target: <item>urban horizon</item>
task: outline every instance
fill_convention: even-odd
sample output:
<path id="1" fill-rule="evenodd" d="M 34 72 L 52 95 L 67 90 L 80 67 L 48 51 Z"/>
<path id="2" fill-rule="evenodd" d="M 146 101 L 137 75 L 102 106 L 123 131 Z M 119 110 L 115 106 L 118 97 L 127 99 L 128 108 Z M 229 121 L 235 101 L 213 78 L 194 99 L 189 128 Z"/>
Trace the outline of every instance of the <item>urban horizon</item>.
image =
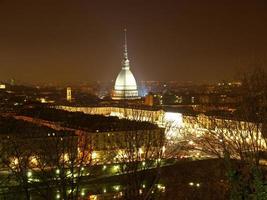
<path id="1" fill-rule="evenodd" d="M 126 0 L 104 1 L 68 0 L 25 1 L 17 0 L 8 1 L 0 0 L 0 193 L 0 199 L 11 200 L 159 200 L 267 200 L 267 5 L 266 0 L 238 0 L 232 1 L 196 0 L 190 1 L 178 0 Z"/>

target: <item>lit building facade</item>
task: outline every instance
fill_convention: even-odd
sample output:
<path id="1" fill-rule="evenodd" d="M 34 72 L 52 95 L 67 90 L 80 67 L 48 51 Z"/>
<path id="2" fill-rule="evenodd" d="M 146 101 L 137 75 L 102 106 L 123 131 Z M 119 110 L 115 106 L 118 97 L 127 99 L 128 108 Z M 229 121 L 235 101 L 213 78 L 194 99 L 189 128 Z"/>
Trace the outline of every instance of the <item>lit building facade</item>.
<path id="1" fill-rule="evenodd" d="M 0 82 L 0 89 L 6 89 L 6 85 L 5 84 L 1 84 Z"/>
<path id="2" fill-rule="evenodd" d="M 66 97 L 67 101 L 71 102 L 72 98 L 71 87 L 67 87 Z"/>
<path id="3" fill-rule="evenodd" d="M 166 139 L 171 140 L 178 140 L 182 136 L 181 133 L 194 134 L 199 137 L 203 134 L 208 131 L 213 131 L 214 133 L 221 134 L 228 138 L 232 138 L 233 136 L 241 133 L 247 135 L 248 142 L 252 141 L 253 138 L 257 136 L 257 141 L 262 145 L 260 146 L 265 146 L 265 142 L 263 137 L 266 133 L 266 129 L 261 123 L 259 128 L 257 124 L 251 122 L 241 121 L 236 120 L 232 119 L 225 119 L 214 116 L 207 116 L 203 114 L 195 115 L 185 115 L 181 113 L 175 112 L 167 112 L 163 110 L 152 110 L 132 108 L 112 107 L 80 107 L 62 106 L 58 106 L 55 108 L 73 112 L 82 112 L 88 114 L 95 114 L 109 116 L 116 116 L 120 118 L 124 118 L 132 120 L 142 121 L 146 121 L 157 124 L 158 126 L 166 129 Z M 228 126 L 228 130 L 224 129 Z M 239 139 L 236 135 L 236 139 Z"/>

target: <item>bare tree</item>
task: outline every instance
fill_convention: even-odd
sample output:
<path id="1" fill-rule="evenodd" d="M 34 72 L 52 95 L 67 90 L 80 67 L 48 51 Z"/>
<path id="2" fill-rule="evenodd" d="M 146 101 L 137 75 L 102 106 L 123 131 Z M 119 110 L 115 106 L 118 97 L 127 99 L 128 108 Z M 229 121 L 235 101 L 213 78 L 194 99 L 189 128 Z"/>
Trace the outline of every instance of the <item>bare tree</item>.
<path id="1" fill-rule="evenodd" d="M 32 153 L 32 149 L 30 148 L 31 144 L 29 141 L 24 141 L 24 139 L 18 138 L 12 136 L 8 136 L 7 138 L 2 140 L 1 142 L 1 146 L 3 147 L 2 151 L 3 155 L 2 160 L 2 167 L 6 170 L 9 175 L 9 182 L 5 184 L 12 186 L 12 185 L 18 188 L 18 191 L 22 192 L 22 193 L 27 200 L 31 198 L 30 190 L 32 186 L 30 177 L 31 171 L 31 166 L 29 163 Z"/>
<path id="2" fill-rule="evenodd" d="M 231 190 L 231 199 L 237 199 L 248 198 L 252 195 L 256 196 L 257 198 L 263 194 L 266 194 L 267 189 L 263 187 L 264 183 L 262 167 L 260 166 L 261 156 L 266 150 L 266 142 L 264 132 L 264 126 L 266 123 L 266 113 L 267 83 L 266 74 L 262 69 L 257 69 L 243 78 L 242 94 L 243 101 L 232 116 L 200 116 L 197 121 L 201 134 L 193 133 L 189 136 L 193 141 L 195 149 L 206 153 L 211 156 L 219 158 L 224 162 L 226 171 L 227 171 Z"/>
<path id="3" fill-rule="evenodd" d="M 140 110 L 127 109 L 125 117 L 138 122 L 135 127 L 125 127 L 125 130 L 115 135 L 113 139 L 114 157 L 113 162 L 118 163 L 118 171 L 124 178 L 122 179 L 124 184 L 123 191 L 121 194 L 121 198 L 126 199 L 145 199 L 150 199 L 156 195 L 157 187 L 156 187 L 159 181 L 160 175 L 160 168 L 162 164 L 163 147 L 165 142 L 164 133 L 164 129 L 159 128 L 155 125 L 148 123 L 153 119 L 152 112 L 147 112 Z"/>

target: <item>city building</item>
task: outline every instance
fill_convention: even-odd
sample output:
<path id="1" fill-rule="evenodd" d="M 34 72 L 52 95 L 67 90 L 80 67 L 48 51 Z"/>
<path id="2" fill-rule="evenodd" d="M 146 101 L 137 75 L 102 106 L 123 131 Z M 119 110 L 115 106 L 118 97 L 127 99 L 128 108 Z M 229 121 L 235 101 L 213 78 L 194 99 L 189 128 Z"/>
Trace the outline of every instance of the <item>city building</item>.
<path id="1" fill-rule="evenodd" d="M 71 112 L 81 112 L 92 115 L 116 116 L 122 119 L 127 119 L 131 120 L 144 121 L 156 124 L 161 127 L 166 129 L 166 137 L 171 140 L 176 139 L 180 137 L 181 132 L 185 132 L 188 134 L 201 135 L 206 131 L 211 130 L 218 134 L 222 133 L 228 137 L 236 131 L 248 134 L 250 131 L 250 136 L 246 136 L 250 141 L 252 137 L 258 136 L 258 142 L 264 144 L 264 139 L 263 138 L 266 134 L 266 125 L 261 123 L 260 123 L 259 127 L 257 123 L 244 120 L 219 116 L 214 116 L 202 114 L 194 114 L 182 113 L 174 111 L 168 111 L 160 109 L 129 108 L 117 107 L 85 107 L 63 106 L 56 106 L 57 109 L 65 110 Z M 224 126 L 229 127 L 229 131 L 226 131 Z"/>
<path id="2" fill-rule="evenodd" d="M 71 87 L 67 87 L 66 98 L 68 102 L 71 102 L 72 98 Z"/>
<path id="3" fill-rule="evenodd" d="M 154 99 L 152 98 L 154 98 L 152 94 L 148 94 L 145 98 L 145 100 L 144 105 L 151 106 L 153 106 L 154 102 Z"/>
<path id="4" fill-rule="evenodd" d="M 133 74 L 130 69 L 130 62 L 128 58 L 127 42 L 126 33 L 126 28 L 125 30 L 125 34 L 124 49 L 124 53 L 122 63 L 122 68 L 116 79 L 114 88 L 112 96 L 112 99 L 117 100 L 125 100 L 139 99 L 138 89 L 137 86 L 135 78 Z"/>
<path id="5" fill-rule="evenodd" d="M 1 83 L 0 81 L 0 89 L 6 89 L 6 85 Z"/>

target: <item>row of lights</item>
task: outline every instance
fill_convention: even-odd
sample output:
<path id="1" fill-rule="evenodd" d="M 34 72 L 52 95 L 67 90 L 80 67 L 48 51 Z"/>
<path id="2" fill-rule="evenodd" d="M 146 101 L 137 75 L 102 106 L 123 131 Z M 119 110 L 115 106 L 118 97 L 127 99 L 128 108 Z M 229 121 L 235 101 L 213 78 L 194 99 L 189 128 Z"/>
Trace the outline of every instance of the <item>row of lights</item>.
<path id="1" fill-rule="evenodd" d="M 156 185 L 158 190 L 162 192 L 165 192 L 165 186 L 161 184 L 158 184 Z M 122 188 L 121 185 L 114 185 L 113 188 L 113 190 L 118 192 L 121 191 Z M 29 178 L 32 177 L 32 173 L 30 170 L 27 174 L 27 175 Z M 85 194 L 86 194 L 84 189 L 82 189 L 81 192 L 81 196 L 85 196 Z M 56 199 L 60 199 L 61 195 L 60 197 L 59 190 L 56 195 Z M 107 193 L 107 189 L 105 188 L 103 188 L 103 192 L 104 194 Z M 144 190 L 146 186 L 147 185 L 143 184 L 141 185 Z M 96 195 L 91 195 L 90 198 L 91 198 L 91 196 L 95 199 Z M 195 184 L 191 182 L 192 183 L 188 183 L 192 186 Z M 141 190 L 140 188 L 139 193 L 142 194 L 142 189 Z M 72 193 L 71 192 L 71 190 L 68 190 L 68 194 Z M 196 186 L 199 187 L 198 183 L 197 182 Z M 122 192 L 120 192 L 120 196 L 122 196 Z"/>
<path id="2" fill-rule="evenodd" d="M 200 183 L 189 182 L 189 186 L 193 186 L 200 187 Z"/>
<path id="3" fill-rule="evenodd" d="M 49 133 L 46 135 L 51 136 L 56 136 L 56 134 L 54 133 Z"/>

